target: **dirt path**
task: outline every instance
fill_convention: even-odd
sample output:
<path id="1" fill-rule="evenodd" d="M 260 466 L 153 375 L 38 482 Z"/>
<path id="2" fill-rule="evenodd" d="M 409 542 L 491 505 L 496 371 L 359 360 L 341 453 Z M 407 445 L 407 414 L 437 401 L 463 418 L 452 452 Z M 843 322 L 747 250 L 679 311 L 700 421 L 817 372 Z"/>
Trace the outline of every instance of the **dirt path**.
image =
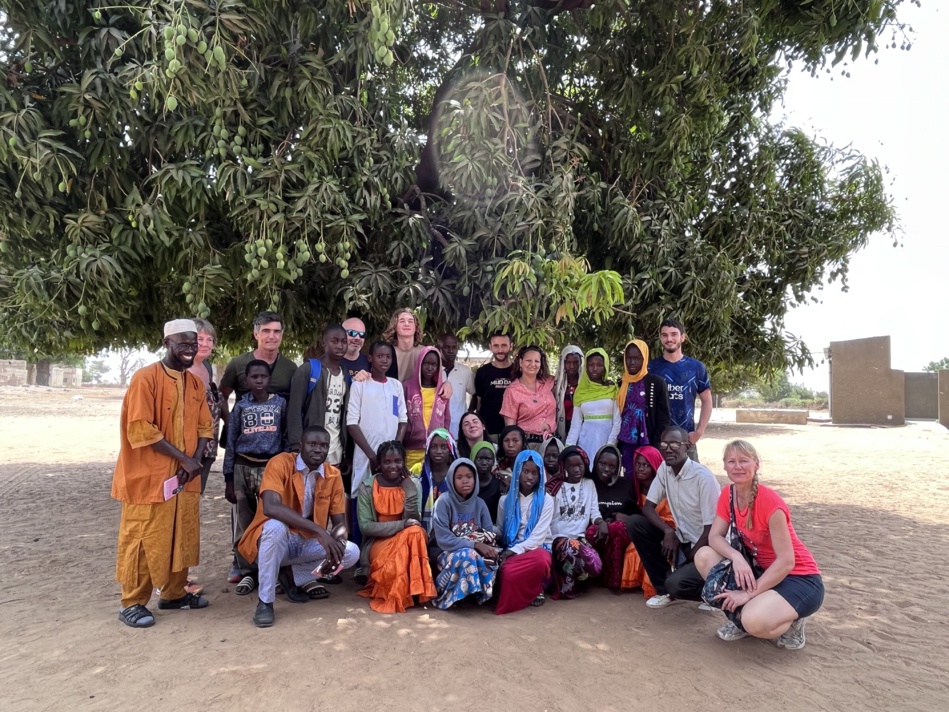
<path id="1" fill-rule="evenodd" d="M 276 627 L 261 631 L 251 626 L 254 597 L 238 598 L 227 587 L 227 510 L 217 469 L 202 509 L 202 564 L 195 571 L 213 605 L 205 611 L 158 612 L 156 627 L 142 632 L 129 629 L 117 622 L 118 590 L 113 580 L 118 504 L 108 498 L 122 392 L 107 389 L 75 391 L 0 388 L 5 457 L 0 467 L 0 671 L 5 710 L 114 710 L 146 706 L 158 710 L 188 707 L 203 709 L 370 710 L 516 709 L 521 710 L 729 709 L 734 710 L 939 710 L 949 708 L 949 579 L 932 565 L 949 547 L 949 434 L 923 425 L 891 430 L 741 425 L 716 421 L 700 447 L 702 458 L 718 475 L 723 442 L 736 436 L 751 438 L 765 458 L 763 478 L 787 498 L 798 531 L 823 568 L 828 592 L 825 605 L 807 628 L 808 647 L 796 654 L 753 639 L 725 644 L 713 635 L 721 619 L 685 603 L 650 612 L 639 592 L 617 597 L 602 590 L 501 618 L 477 608 L 446 612 L 420 608 L 399 616 L 373 614 L 348 578 L 327 600 L 294 607 L 278 599 Z"/>

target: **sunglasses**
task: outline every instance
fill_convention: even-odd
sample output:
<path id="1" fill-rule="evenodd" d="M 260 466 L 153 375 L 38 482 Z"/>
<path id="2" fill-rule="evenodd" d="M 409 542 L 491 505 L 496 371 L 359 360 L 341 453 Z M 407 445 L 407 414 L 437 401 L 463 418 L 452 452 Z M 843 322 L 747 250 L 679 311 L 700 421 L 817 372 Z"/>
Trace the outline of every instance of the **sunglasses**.
<path id="1" fill-rule="evenodd" d="M 360 331 L 349 329 L 345 331 L 349 337 L 354 338 L 366 338 L 366 331 Z"/>

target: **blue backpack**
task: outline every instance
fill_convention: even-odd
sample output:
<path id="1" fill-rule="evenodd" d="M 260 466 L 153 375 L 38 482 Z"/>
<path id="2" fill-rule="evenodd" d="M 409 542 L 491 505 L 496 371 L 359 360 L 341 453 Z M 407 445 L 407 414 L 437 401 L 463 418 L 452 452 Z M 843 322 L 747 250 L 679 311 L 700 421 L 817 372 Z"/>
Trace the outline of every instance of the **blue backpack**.
<path id="1" fill-rule="evenodd" d="M 310 395 L 314 389 L 320 378 L 322 366 L 320 359 L 309 359 L 310 369 L 310 375 L 307 387 L 307 396 L 306 401 L 309 401 Z"/>
<path id="2" fill-rule="evenodd" d="M 304 415 L 312 392 L 315 388 L 321 376 L 322 364 L 319 359 L 308 359 L 310 367 L 310 375 L 307 386 L 307 395 L 304 404 Z M 351 377 L 343 370 L 344 377 L 347 384 L 351 384 Z"/>

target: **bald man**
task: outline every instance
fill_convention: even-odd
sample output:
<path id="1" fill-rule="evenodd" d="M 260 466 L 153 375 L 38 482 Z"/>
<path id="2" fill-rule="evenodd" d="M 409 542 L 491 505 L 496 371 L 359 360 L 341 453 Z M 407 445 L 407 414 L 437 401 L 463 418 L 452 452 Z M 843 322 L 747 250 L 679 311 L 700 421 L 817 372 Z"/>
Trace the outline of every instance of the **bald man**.
<path id="1" fill-rule="evenodd" d="M 366 339 L 366 328 L 364 322 L 358 318 L 352 317 L 345 320 L 342 325 L 347 337 L 347 349 L 341 364 L 351 378 L 360 371 L 370 371 L 370 366 L 367 356 L 361 352 Z"/>

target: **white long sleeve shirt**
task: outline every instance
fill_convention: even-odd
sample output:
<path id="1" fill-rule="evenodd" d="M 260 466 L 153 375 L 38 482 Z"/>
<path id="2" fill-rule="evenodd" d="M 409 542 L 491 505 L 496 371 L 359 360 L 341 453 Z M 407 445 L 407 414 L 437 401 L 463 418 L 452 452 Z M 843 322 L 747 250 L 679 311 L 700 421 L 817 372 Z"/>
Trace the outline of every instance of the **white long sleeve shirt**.
<path id="1" fill-rule="evenodd" d="M 529 537 L 517 544 L 505 546 L 516 554 L 526 553 L 552 543 L 551 527 L 555 506 L 554 500 L 550 495 L 545 493 L 544 504 L 540 517 Z M 532 502 L 533 494 L 526 496 L 520 493 L 519 497 L 520 513 L 520 523 L 517 535 L 519 539 L 526 530 Z M 499 530 L 503 531 L 504 517 L 504 507 L 506 496 L 502 496 L 499 502 L 497 523 Z"/>

